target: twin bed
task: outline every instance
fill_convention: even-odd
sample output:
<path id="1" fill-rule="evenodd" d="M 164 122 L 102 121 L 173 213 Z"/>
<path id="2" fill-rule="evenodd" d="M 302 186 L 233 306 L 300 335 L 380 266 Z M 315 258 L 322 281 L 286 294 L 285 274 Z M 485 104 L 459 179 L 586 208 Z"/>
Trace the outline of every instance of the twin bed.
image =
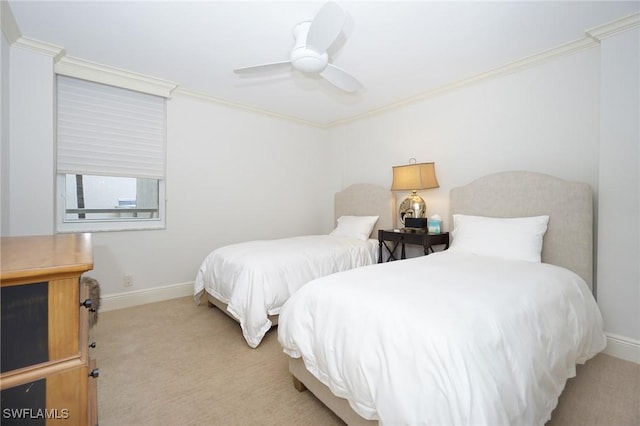
<path id="1" fill-rule="evenodd" d="M 447 251 L 392 263 L 374 264 L 376 256 L 362 262 L 366 267 L 350 262 L 335 270 L 322 269 L 315 277 L 308 274 L 294 283 L 281 271 L 291 268 L 289 250 L 283 250 L 280 263 L 270 260 L 266 264 L 279 264 L 263 274 L 274 274 L 287 284 L 266 285 L 266 279 L 255 281 L 236 298 L 232 295 L 239 282 L 226 289 L 217 287 L 215 251 L 205 260 L 196 280 L 196 299 L 205 293 L 209 303 L 218 306 L 241 323 L 247 344 L 255 348 L 270 325 L 278 323 L 278 340 L 289 358 L 289 368 L 298 391 L 308 389 L 348 424 L 416 425 L 421 424 L 543 424 L 548 421 L 568 378 L 574 376 L 576 364 L 585 362 L 606 347 L 601 316 L 593 296 L 593 204 L 590 186 L 532 172 L 503 172 L 481 178 L 450 192 L 450 210 L 453 242 Z M 336 217 L 379 215 L 374 230 L 394 227 L 394 202 L 389 190 L 370 185 L 356 185 L 336 195 Z M 223 263 L 235 264 L 235 277 L 261 275 L 255 265 L 264 264 L 264 253 L 252 254 L 257 247 L 248 243 Z M 250 315 L 246 315 L 239 300 L 253 300 L 259 307 Z M 313 254 L 311 264 L 322 264 L 320 252 Z M 280 297 L 273 297 L 273 287 L 284 289 Z M 305 241 L 293 251 L 304 252 Z"/>
<path id="2" fill-rule="evenodd" d="M 592 294 L 592 200 L 589 185 L 572 183 L 545 175 L 526 172 L 508 172 L 491 175 L 450 191 L 450 204 L 453 241 L 449 250 L 428 256 L 351 270 L 314 280 L 292 295 L 281 311 L 277 335 L 285 353 L 290 356 L 290 369 L 297 389 L 307 388 L 348 424 L 378 424 L 403 425 L 434 424 L 543 424 L 548 421 L 567 380 L 575 374 L 575 365 L 587 361 L 606 346 L 601 317 Z"/>
<path id="3" fill-rule="evenodd" d="M 289 297 L 309 281 L 326 275 L 376 263 L 378 256 L 378 241 L 369 237 L 377 234 L 377 229 L 388 229 L 394 226 L 395 200 L 390 190 L 372 184 L 355 184 L 335 194 L 335 216 L 338 226 L 328 235 L 312 235 L 273 240 L 253 241 L 225 246 L 212 251 L 203 261 L 196 276 L 194 293 L 197 304 L 205 294 L 209 304 L 215 306 L 240 323 L 245 340 L 250 347 L 256 348 L 270 328 L 278 323 L 278 314 L 282 306 Z"/>

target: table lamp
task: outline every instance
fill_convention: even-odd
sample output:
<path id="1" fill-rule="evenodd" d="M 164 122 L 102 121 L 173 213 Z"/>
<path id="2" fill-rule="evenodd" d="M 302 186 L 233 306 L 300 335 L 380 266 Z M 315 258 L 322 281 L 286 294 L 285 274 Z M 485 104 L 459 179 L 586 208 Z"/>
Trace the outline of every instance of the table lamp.
<path id="1" fill-rule="evenodd" d="M 411 159 L 410 164 L 402 166 L 393 166 L 393 174 L 392 191 L 412 191 L 412 194 L 402 201 L 399 208 L 399 214 L 400 220 L 404 225 L 406 217 L 424 218 L 426 214 L 426 204 L 423 198 L 416 194 L 418 190 L 430 189 L 439 187 L 435 172 L 435 166 L 433 162 L 425 163 L 415 163 L 416 159 Z"/>

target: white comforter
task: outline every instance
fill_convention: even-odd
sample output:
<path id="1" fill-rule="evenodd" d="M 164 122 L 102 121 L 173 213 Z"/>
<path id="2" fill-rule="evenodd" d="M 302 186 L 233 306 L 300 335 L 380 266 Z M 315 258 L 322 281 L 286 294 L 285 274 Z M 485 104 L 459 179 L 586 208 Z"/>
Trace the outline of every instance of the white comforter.
<path id="1" fill-rule="evenodd" d="M 371 266 L 330 276 L 311 282 L 290 298 L 280 313 L 278 335 L 285 352 L 292 357 L 302 357 L 308 370 L 336 395 L 347 399 L 353 409 L 363 417 L 391 425 L 542 425 L 548 420 L 567 379 L 575 375 L 575 364 L 584 362 L 606 347 L 601 315 L 586 283 L 571 271 L 551 265 L 478 256 L 450 251 L 408 260 Z"/>
<path id="2" fill-rule="evenodd" d="M 281 307 L 290 296 L 309 281 L 333 273 L 371 264 L 377 260 L 378 244 L 376 240 L 363 241 L 356 238 L 321 235 L 314 235 L 282 239 L 253 241 L 225 246 L 215 250 L 206 257 L 199 268 L 195 282 L 194 295 L 196 303 L 199 303 L 204 290 L 228 305 L 228 311 L 239 321 L 246 341 L 253 348 L 257 347 L 272 324 L 267 315 L 279 314 Z"/>

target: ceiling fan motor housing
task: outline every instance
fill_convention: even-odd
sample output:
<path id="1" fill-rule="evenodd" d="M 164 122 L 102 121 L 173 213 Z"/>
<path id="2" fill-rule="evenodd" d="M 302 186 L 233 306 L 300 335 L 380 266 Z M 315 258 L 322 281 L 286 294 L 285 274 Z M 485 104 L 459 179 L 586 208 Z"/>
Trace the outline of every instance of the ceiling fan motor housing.
<path id="1" fill-rule="evenodd" d="M 318 73 L 322 71 L 327 67 L 328 61 L 328 55 L 326 51 L 321 53 L 307 47 L 307 36 L 311 23 L 312 22 L 306 21 L 300 23 L 295 26 L 294 31 L 295 44 L 291 54 L 291 62 L 294 68 L 301 71 L 309 73 Z"/>
<path id="2" fill-rule="evenodd" d="M 322 54 L 306 48 L 302 48 L 298 49 L 294 49 L 291 55 L 291 62 L 294 68 L 301 71 L 309 73 L 318 73 L 324 70 L 328 63 L 328 56 L 326 52 Z"/>

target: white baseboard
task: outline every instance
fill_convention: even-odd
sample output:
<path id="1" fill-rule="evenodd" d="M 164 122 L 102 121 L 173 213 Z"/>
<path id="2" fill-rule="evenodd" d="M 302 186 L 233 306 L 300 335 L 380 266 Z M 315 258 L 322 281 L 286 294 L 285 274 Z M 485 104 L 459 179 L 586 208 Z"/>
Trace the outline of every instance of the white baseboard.
<path id="1" fill-rule="evenodd" d="M 171 285 L 122 293 L 106 295 L 101 297 L 100 312 L 126 308 L 144 304 L 162 301 L 180 297 L 193 296 L 194 286 L 194 282 L 188 282 Z"/>
<path id="2" fill-rule="evenodd" d="M 605 354 L 629 361 L 640 364 L 640 342 L 624 336 L 615 335 L 610 333 L 606 333 L 607 337 L 607 345 L 604 351 Z"/>

